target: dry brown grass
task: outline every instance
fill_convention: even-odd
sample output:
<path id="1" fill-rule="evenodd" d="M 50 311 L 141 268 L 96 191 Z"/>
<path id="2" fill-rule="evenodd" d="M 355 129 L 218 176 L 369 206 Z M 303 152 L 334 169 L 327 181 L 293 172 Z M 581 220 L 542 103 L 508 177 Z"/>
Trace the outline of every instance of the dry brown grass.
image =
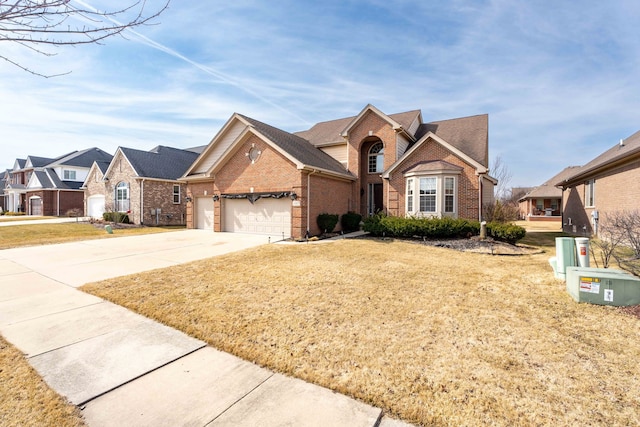
<path id="1" fill-rule="evenodd" d="M 83 289 L 182 330 L 217 347 L 251 361 L 349 395 L 384 409 L 387 413 L 416 424 L 444 426 L 475 425 L 640 425 L 640 363 L 639 320 L 613 308 L 575 303 L 564 290 L 564 283 L 554 279 L 546 254 L 516 257 L 504 257 L 460 252 L 405 242 L 374 240 L 345 240 L 327 244 L 272 245 L 158 271 L 87 285 Z"/>
<path id="2" fill-rule="evenodd" d="M 0 227 L 0 249 L 5 249 L 18 247 L 58 243 L 89 239 L 112 238 L 133 235 L 163 232 L 180 229 L 184 229 L 184 227 L 136 227 L 120 229 L 114 229 L 112 234 L 108 234 L 103 228 L 99 228 L 89 223 L 79 223 L 71 222 L 69 223 L 41 224 L 22 225 L 8 226 Z"/>
<path id="3" fill-rule="evenodd" d="M 75 406 L 67 402 L 50 388 L 27 362 L 19 351 L 9 344 L 0 335 L 0 426 L 85 426 L 80 410 Z"/>

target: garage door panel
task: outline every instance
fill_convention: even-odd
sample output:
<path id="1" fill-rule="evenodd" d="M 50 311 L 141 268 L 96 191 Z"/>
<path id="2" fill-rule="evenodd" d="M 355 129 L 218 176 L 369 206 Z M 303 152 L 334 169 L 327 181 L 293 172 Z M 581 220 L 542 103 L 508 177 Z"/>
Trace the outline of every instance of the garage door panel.
<path id="1" fill-rule="evenodd" d="M 105 195 L 95 195 L 91 196 L 87 199 L 87 216 L 94 218 L 102 218 L 105 211 Z"/>
<path id="2" fill-rule="evenodd" d="M 200 197 L 196 199 L 196 229 L 206 229 L 213 230 L 214 206 L 213 199 L 210 197 Z"/>
<path id="3" fill-rule="evenodd" d="M 291 201 L 287 199 L 260 199 L 252 204 L 246 199 L 227 199 L 224 203 L 224 226 L 225 231 L 257 234 L 267 234 L 277 236 L 291 237 Z"/>

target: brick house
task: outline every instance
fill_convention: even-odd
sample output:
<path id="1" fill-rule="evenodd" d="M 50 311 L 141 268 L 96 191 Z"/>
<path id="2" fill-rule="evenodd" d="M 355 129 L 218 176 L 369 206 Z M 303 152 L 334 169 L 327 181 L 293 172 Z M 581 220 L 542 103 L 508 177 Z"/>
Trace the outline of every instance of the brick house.
<path id="1" fill-rule="evenodd" d="M 4 189 L 6 209 L 15 212 L 24 212 L 29 215 L 38 215 L 57 216 L 64 215 L 71 211 L 83 212 L 83 193 L 80 188 L 93 162 L 110 160 L 112 156 L 98 148 L 93 147 L 88 149 L 69 153 L 54 159 L 34 156 L 28 156 L 25 160 L 17 159 L 10 173 Z"/>
<path id="2" fill-rule="evenodd" d="M 563 230 L 570 233 L 591 234 L 597 234 L 598 225 L 606 224 L 608 214 L 618 211 L 633 211 L 639 209 L 640 191 L 640 131 L 615 145 L 580 168 L 570 176 L 556 183 L 562 190 L 563 224 Z"/>
<path id="3" fill-rule="evenodd" d="M 182 178 L 187 184 L 187 227 L 218 231 L 260 233 L 286 238 L 321 233 L 315 221 L 320 213 L 344 214 L 352 210 L 365 216 L 381 211 L 391 215 L 408 215 L 436 217 L 448 216 L 479 220 L 483 204 L 493 203 L 493 192 L 496 181 L 488 175 L 488 115 L 482 115 L 423 124 L 421 111 L 417 110 L 388 115 L 368 104 L 357 116 L 319 123 L 305 131 L 290 133 L 237 113 L 230 118 Z"/>
<path id="4" fill-rule="evenodd" d="M 537 221 L 556 222 L 560 223 L 562 220 L 562 189 L 556 186 L 555 184 L 562 181 L 576 172 L 580 168 L 577 166 L 570 166 L 565 169 L 539 186 L 533 188 L 526 192 L 523 196 L 518 199 L 520 216 L 527 221 Z"/>
<path id="5" fill-rule="evenodd" d="M 119 212 L 128 213 L 130 222 L 135 224 L 156 225 L 185 225 L 185 203 L 184 198 L 186 184 L 178 180 L 197 157 L 202 147 L 185 150 L 163 146 L 159 146 L 147 151 L 119 147 L 109 164 L 94 163 L 83 185 L 85 209 L 89 217 L 100 218 L 104 212 Z"/>

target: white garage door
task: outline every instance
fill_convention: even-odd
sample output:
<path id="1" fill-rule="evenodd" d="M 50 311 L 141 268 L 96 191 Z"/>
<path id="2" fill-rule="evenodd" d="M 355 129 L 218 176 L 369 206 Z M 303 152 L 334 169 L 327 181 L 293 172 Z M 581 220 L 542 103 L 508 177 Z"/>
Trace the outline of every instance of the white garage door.
<path id="1" fill-rule="evenodd" d="M 213 230 L 214 218 L 214 203 L 211 197 L 200 197 L 196 199 L 196 229 L 204 229 Z"/>
<path id="2" fill-rule="evenodd" d="M 291 236 L 291 200 L 288 198 L 277 199 L 273 198 L 263 198 L 256 201 L 252 204 L 246 199 L 224 199 L 223 214 L 224 212 L 224 231 L 233 232 L 270 235 L 276 238 L 287 238 Z"/>
<path id="3" fill-rule="evenodd" d="M 102 218 L 105 211 L 105 195 L 94 195 L 87 198 L 87 216 L 94 218 Z"/>

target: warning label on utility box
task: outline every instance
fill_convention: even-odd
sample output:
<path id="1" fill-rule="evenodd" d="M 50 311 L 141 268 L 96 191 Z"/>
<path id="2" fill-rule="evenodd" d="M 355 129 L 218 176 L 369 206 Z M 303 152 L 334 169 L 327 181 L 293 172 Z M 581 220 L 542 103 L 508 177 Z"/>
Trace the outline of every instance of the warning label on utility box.
<path id="1" fill-rule="evenodd" d="M 580 277 L 580 292 L 591 293 L 598 294 L 600 289 L 600 278 L 584 277 Z"/>

